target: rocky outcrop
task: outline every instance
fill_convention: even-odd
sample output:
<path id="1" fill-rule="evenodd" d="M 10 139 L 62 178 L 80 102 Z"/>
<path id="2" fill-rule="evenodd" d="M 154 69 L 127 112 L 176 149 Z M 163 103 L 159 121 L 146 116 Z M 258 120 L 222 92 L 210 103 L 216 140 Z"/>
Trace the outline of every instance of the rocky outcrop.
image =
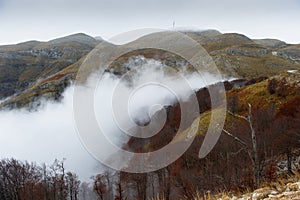
<path id="1" fill-rule="evenodd" d="M 245 50 L 237 48 L 229 48 L 224 51 L 224 52 L 231 55 L 246 56 L 261 56 L 269 54 L 271 51 L 272 50 L 265 49 L 261 49 Z"/>
<path id="2" fill-rule="evenodd" d="M 278 56 L 279 56 L 285 59 L 290 61 L 291 62 L 298 64 L 300 64 L 300 45 L 292 45 L 292 46 L 285 48 L 279 50 L 278 52 Z"/>

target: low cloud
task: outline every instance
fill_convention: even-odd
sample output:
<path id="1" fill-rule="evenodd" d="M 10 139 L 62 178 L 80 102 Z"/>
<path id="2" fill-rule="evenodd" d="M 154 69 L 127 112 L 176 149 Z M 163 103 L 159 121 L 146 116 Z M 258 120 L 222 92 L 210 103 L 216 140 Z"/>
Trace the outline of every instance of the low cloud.
<path id="1" fill-rule="evenodd" d="M 76 131 L 73 116 L 73 93 L 74 87 L 73 85 L 65 90 L 63 99 L 60 103 L 48 101 L 44 102 L 44 106 L 36 112 L 29 112 L 23 109 L 19 110 L 5 111 L 0 112 L 0 122 L 1 126 L 0 137 L 0 150 L 2 159 L 12 157 L 19 159 L 51 164 L 56 158 L 61 160 L 66 157 L 66 167 L 70 170 L 76 172 L 82 180 L 88 180 L 90 176 L 102 171 L 105 168 L 89 154 L 83 146 Z M 105 73 L 102 79 L 95 94 L 95 111 L 98 122 L 104 124 L 105 134 L 118 146 L 123 146 L 127 141 L 128 137 L 120 129 L 115 121 L 113 114 L 120 115 L 119 119 L 123 120 L 126 124 L 129 119 L 127 114 L 121 113 L 116 110 L 112 111 L 111 103 L 115 92 L 118 92 L 121 98 L 114 100 L 116 104 L 129 100 L 127 96 L 130 96 L 129 109 L 129 115 L 133 121 L 144 123 L 148 120 L 155 111 L 163 106 L 173 104 L 177 98 L 184 99 L 192 92 L 207 85 L 220 81 L 210 74 L 202 74 L 201 78 L 198 73 L 184 74 L 185 68 L 183 65 L 180 73 L 185 78 L 179 78 L 179 76 L 170 75 L 165 71 L 165 67 L 161 62 L 149 59 L 139 58 L 143 61 L 137 64 L 128 62 L 130 67 L 137 72 L 131 76 L 131 81 L 123 79 L 110 73 Z M 179 90 L 184 81 L 187 81 L 191 88 L 191 91 Z M 174 94 L 165 88 L 166 85 L 171 87 L 177 87 L 177 94 Z M 107 157 L 115 152 L 106 151 Z M 138 88 L 145 83 L 154 83 L 145 86 Z M 84 95 L 84 89 L 81 94 Z M 118 91 L 115 90 L 117 85 Z"/>

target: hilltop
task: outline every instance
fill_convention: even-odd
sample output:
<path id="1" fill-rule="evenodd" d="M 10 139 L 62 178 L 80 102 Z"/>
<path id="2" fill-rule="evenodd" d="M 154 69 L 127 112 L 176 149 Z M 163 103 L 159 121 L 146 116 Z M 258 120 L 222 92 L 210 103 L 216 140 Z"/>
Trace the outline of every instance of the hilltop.
<path id="1" fill-rule="evenodd" d="M 59 100 L 61 94 L 64 90 L 75 77 L 79 67 L 88 53 L 98 44 L 103 41 L 81 33 L 59 38 L 47 42 L 31 41 L 14 45 L 0 46 L 0 99 L 8 99 L 1 104 L 0 107 L 12 108 L 19 107 L 28 107 L 32 101 L 46 95 L 47 98 L 55 99 Z M 243 78 L 248 79 L 255 78 L 263 76 L 268 77 L 290 70 L 300 69 L 300 50 L 299 45 L 291 45 L 280 41 L 268 39 L 264 40 L 253 40 L 243 35 L 235 33 L 231 33 L 223 34 L 215 30 L 206 30 L 208 31 L 197 32 L 189 31 L 183 32 L 201 44 L 213 58 L 219 70 L 227 77 Z M 176 62 L 183 61 L 182 58 L 154 49 L 145 49 L 132 52 L 118 59 L 112 66 L 114 72 L 119 74 L 123 70 L 122 66 L 131 57 L 141 55 L 150 58 L 162 60 L 176 68 Z"/>
<path id="2" fill-rule="evenodd" d="M 99 42 L 95 39 L 84 34 L 76 34 L 73 35 L 53 40 L 47 42 L 31 41 L 13 45 L 0 46 L 0 99 L 6 98 L 12 95 L 15 95 L 25 91 L 40 81 L 45 79 L 59 72 L 69 66 L 79 61 L 84 56 L 88 54 Z"/>

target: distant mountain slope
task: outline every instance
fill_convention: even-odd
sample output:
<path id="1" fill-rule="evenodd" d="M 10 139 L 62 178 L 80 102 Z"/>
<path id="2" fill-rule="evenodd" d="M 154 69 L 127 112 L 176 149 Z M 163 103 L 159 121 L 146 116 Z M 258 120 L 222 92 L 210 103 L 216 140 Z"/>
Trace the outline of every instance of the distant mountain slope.
<path id="1" fill-rule="evenodd" d="M 285 47 L 288 45 L 284 42 L 276 39 L 255 39 L 257 40 L 252 40 L 256 43 L 268 48 L 276 48 Z"/>
<path id="2" fill-rule="evenodd" d="M 60 38 L 52 40 L 51 40 L 47 43 L 54 44 L 64 43 L 71 42 L 78 42 L 80 43 L 94 45 L 97 39 L 82 33 L 79 33 L 75 34 Z"/>
<path id="3" fill-rule="evenodd" d="M 82 34 L 76 34 L 70 36 L 46 42 L 33 41 L 12 45 L 0 46 L 0 99 L 5 98 L 11 95 L 16 94 L 31 86 L 36 82 L 54 74 L 76 62 L 85 55 L 89 53 L 99 42 L 95 39 L 89 36 Z"/>
<path id="4" fill-rule="evenodd" d="M 58 99 L 60 95 L 68 84 L 70 80 L 75 78 L 78 69 L 84 58 L 101 40 L 80 33 L 45 42 L 31 41 L 14 45 L 0 46 L 0 100 L 15 95 L 15 96 L 0 104 L 0 107 L 6 107 L 11 108 L 28 106 L 30 102 L 46 94 L 47 97 Z M 269 39 L 261 40 L 253 40 L 241 34 L 233 33 L 223 34 L 215 30 L 209 30 L 200 32 L 187 31 L 183 32 L 201 44 L 208 52 L 212 57 L 218 68 L 225 76 L 250 79 L 262 76 L 268 77 L 273 76 L 288 70 L 300 69 L 300 46 L 287 44 L 281 41 Z M 154 49 L 142 49 L 123 56 L 113 63 L 111 67 L 113 73 L 124 73 L 123 64 L 128 61 L 129 57 L 133 57 L 139 55 L 150 58 L 163 60 L 166 64 L 175 66 L 183 60 L 177 56 Z M 134 42 L 139 43 L 140 39 Z M 103 53 L 105 53 L 105 49 L 102 49 Z"/>

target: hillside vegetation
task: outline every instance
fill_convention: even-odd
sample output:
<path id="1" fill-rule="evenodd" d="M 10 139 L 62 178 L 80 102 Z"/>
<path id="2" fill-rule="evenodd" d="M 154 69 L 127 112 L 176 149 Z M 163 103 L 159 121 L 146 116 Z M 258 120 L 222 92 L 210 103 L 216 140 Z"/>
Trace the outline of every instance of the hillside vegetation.
<path id="1" fill-rule="evenodd" d="M 15 45 L 0 46 L 0 99 L 11 97 L 1 104 L 0 107 L 11 109 L 11 108 L 30 107 L 30 103 L 44 95 L 48 98 L 59 100 L 61 94 L 70 81 L 74 79 L 79 68 L 85 57 L 100 41 L 83 34 L 77 34 L 46 42 L 31 41 Z M 243 35 L 234 33 L 228 34 L 222 34 L 214 30 L 199 32 L 184 32 L 204 47 L 212 57 L 218 68 L 222 72 L 225 77 L 245 78 L 248 79 L 260 77 L 270 77 L 289 70 L 299 69 L 300 65 L 299 58 L 300 52 L 299 45 L 292 45 L 277 41 L 271 40 L 253 40 Z M 176 68 L 179 63 L 185 62 L 182 58 L 169 53 L 154 49 L 141 49 L 122 56 L 112 64 L 111 68 L 114 73 L 123 73 L 122 65 L 127 62 L 129 58 L 141 55 L 147 58 L 162 60 L 168 65 Z M 138 39 L 135 43 L 139 43 Z"/>
<path id="2" fill-rule="evenodd" d="M 300 46 L 288 44 L 281 41 L 269 39 L 261 40 L 253 40 L 243 35 L 234 33 L 224 34 L 214 30 L 201 32 L 184 32 L 203 46 L 213 58 L 216 64 L 225 77 L 234 77 L 238 79 L 211 85 L 196 91 L 200 115 L 190 108 L 188 118 L 193 120 L 181 121 L 181 112 L 179 103 L 165 107 L 167 117 L 165 125 L 156 136 L 145 139 L 131 137 L 123 148 L 131 152 L 140 153 L 152 152 L 161 148 L 172 141 L 175 148 L 189 138 L 189 130 L 196 129 L 197 133 L 193 143 L 181 157 L 172 164 L 154 172 L 139 174 L 121 172 L 107 171 L 92 177 L 94 191 L 98 198 L 104 200 L 116 199 L 120 200 L 131 199 L 144 200 L 157 198 L 166 200 L 175 199 L 234 199 L 293 198 L 299 196 L 300 145 Z M 38 109 L 43 98 L 59 101 L 63 92 L 75 78 L 78 70 L 88 54 L 100 41 L 82 33 L 46 42 L 32 41 L 20 44 L 0 47 L 0 89 L 1 109 L 13 109 L 17 108 Z M 76 199 L 78 194 L 79 184 L 76 174 L 69 173 L 65 174 L 63 163 L 58 161 L 48 169 L 11 159 L 0 161 L 0 178 L 0 197 L 5 199 L 20 199 L 16 194 L 30 196 L 34 199 L 56 199 L 57 196 L 47 198 L 48 194 L 61 195 L 61 199 L 67 199 L 68 193 Z M 213 87 L 223 83 L 226 90 L 227 105 L 226 120 L 219 139 L 211 152 L 205 158 L 199 159 L 199 150 L 205 138 L 207 129 L 211 121 L 212 111 L 209 91 L 207 87 Z M 166 65 L 179 70 L 183 63 L 187 65 L 184 72 L 189 73 L 194 70 L 180 56 L 155 49 L 142 49 L 124 55 L 117 59 L 106 71 L 120 77 L 129 70 L 124 64 L 138 56 L 159 60 Z M 215 112 L 221 111 L 220 107 L 224 101 L 218 100 Z M 189 109 L 191 98 L 187 97 L 185 104 Z M 136 157 L 132 156 L 130 164 L 136 164 Z M 106 56 L 103 48 L 98 57 Z M 183 131 L 177 132 L 181 124 L 184 124 Z M 110 47 L 116 47 L 111 44 L 105 43 Z M 32 178 L 31 173 L 37 176 Z"/>
<path id="3" fill-rule="evenodd" d="M 299 122 L 300 118 L 300 73 L 286 73 L 254 83 L 242 88 L 233 88 L 227 92 L 228 113 L 223 131 L 219 140 L 214 148 L 207 157 L 200 160 L 198 156 L 211 116 L 211 111 L 207 108 L 195 122 L 200 122 L 198 133 L 192 145 L 184 155 L 170 166 L 152 173 L 142 174 L 134 174 L 122 173 L 120 177 L 124 179 L 123 185 L 125 194 L 131 197 L 132 193 L 125 193 L 130 185 L 140 185 L 148 190 L 137 188 L 130 190 L 135 192 L 139 199 L 143 199 L 143 195 L 154 198 L 158 195 L 167 199 L 194 199 L 197 193 L 201 200 L 209 192 L 213 196 L 221 191 L 239 194 L 249 193 L 245 198 L 251 195 L 250 191 L 256 190 L 252 194 L 260 192 L 256 189 L 267 184 L 275 184 L 279 179 L 294 175 L 300 169 L 299 156 L 300 126 Z M 189 129 L 193 129 L 194 123 L 185 131 L 176 134 L 176 128 L 180 122 L 180 114 L 177 106 L 168 109 L 168 120 L 165 126 L 159 134 L 143 142 L 133 137 L 128 143 L 130 150 L 136 152 L 147 152 L 156 150 L 167 144 L 173 139 L 178 143 L 185 141 L 188 136 Z M 251 131 L 249 122 L 245 120 L 249 115 L 248 108 L 249 103 L 252 107 L 251 112 L 252 117 L 251 124 L 254 128 L 257 142 L 257 149 L 253 149 L 253 141 L 251 137 Z M 152 182 L 147 180 L 158 180 L 157 187 L 151 186 Z M 276 195 L 284 197 L 278 187 Z M 205 93 L 201 92 L 202 100 L 206 99 Z M 291 196 L 299 194 L 294 192 Z M 164 140 L 158 139 L 163 136 Z M 266 195 L 270 194 L 259 191 Z M 257 159 L 253 160 L 255 154 Z M 133 157 L 132 162 L 136 162 Z"/>

